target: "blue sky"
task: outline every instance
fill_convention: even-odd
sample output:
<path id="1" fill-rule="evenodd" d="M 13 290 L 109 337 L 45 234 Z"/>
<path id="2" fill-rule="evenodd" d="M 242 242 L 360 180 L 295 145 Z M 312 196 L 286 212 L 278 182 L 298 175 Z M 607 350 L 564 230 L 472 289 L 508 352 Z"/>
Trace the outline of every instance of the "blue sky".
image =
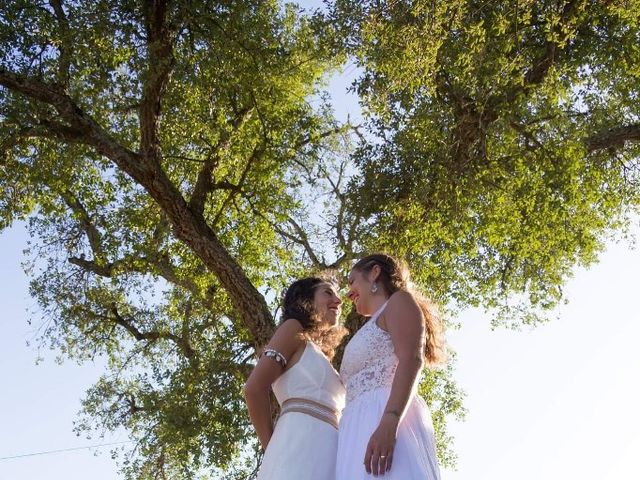
<path id="1" fill-rule="evenodd" d="M 68 361 L 61 365 L 56 364 L 54 353 L 46 350 L 39 353 L 34 346 L 38 324 L 28 325 L 27 309 L 35 310 L 37 306 L 28 294 L 28 281 L 21 268 L 22 250 L 26 247 L 27 235 L 23 225 L 18 225 L 0 233 L 0 302 L 2 309 L 0 324 L 0 376 L 3 380 L 0 397 L 0 458 L 17 455 L 89 445 L 106 442 L 78 437 L 72 432 L 73 422 L 80 407 L 80 400 L 84 391 L 96 381 L 100 373 L 100 365 L 90 365 L 80 366 Z M 109 449 L 102 449 L 103 455 L 95 457 L 92 451 L 84 450 L 4 460 L 0 460 L 0 480 L 78 480 L 90 477 L 94 480 L 117 479 L 116 469 L 108 454 Z M 35 361 L 40 355 L 44 360 L 37 366 Z M 119 441 L 127 439 L 116 437 L 105 441 Z M 26 342 L 32 342 L 32 347 L 27 347 Z"/>
<path id="2" fill-rule="evenodd" d="M 569 304 L 559 309 L 557 320 L 529 331 L 489 331 L 486 316 L 478 311 L 466 311 L 460 318 L 464 328 L 449 335 L 449 341 L 460 354 L 455 376 L 467 393 L 468 420 L 453 427 L 460 459 L 459 472 L 444 475 L 445 480 L 569 479 L 592 480 L 640 480 L 640 392 L 638 378 L 640 367 L 640 315 L 637 304 L 639 295 L 637 275 L 640 270 L 640 252 L 630 249 L 628 244 L 610 243 L 599 264 L 577 271 L 565 289 Z"/>

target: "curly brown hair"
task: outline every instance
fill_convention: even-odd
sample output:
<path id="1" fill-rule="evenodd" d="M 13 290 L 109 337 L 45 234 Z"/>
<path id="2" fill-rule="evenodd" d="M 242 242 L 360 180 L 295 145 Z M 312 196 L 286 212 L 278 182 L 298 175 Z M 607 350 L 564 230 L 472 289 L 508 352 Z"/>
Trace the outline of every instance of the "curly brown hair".
<path id="1" fill-rule="evenodd" d="M 426 335 L 425 350 L 424 354 L 426 362 L 431 365 L 441 363 L 445 358 L 444 327 L 436 306 L 433 302 L 412 285 L 408 267 L 404 262 L 390 255 L 383 253 L 376 253 L 364 257 L 353 265 L 352 269 L 360 272 L 367 273 L 377 264 L 381 270 L 378 278 L 386 293 L 390 296 L 397 291 L 405 291 L 411 294 L 419 306 L 425 319 Z"/>
<path id="2" fill-rule="evenodd" d="M 288 288 L 284 296 L 282 304 L 283 309 L 281 318 L 281 322 L 290 319 L 296 319 L 301 323 L 303 330 L 301 337 L 318 345 L 324 354 L 331 360 L 335 353 L 336 348 L 347 333 L 347 329 L 339 325 L 331 326 L 323 323 L 314 305 L 314 299 L 316 288 L 323 284 L 335 285 L 335 280 L 318 277 L 308 277 L 293 282 Z"/>

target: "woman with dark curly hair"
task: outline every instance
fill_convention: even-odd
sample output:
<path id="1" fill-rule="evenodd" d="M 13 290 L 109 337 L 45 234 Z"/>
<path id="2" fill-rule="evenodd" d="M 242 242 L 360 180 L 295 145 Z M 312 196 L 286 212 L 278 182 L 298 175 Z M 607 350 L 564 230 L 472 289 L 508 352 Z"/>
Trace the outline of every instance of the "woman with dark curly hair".
<path id="1" fill-rule="evenodd" d="M 282 321 L 261 356 L 245 385 L 245 397 L 250 417 L 265 453 L 257 480 L 334 480 L 338 438 L 338 420 L 344 404 L 345 391 L 338 374 L 329 361 L 346 330 L 338 325 L 342 302 L 333 284 L 320 278 L 312 277 L 296 281 L 288 289 L 284 297 Z M 273 429 L 269 393 L 272 388 L 281 408 L 279 419 Z"/>
<path id="2" fill-rule="evenodd" d="M 439 474 L 432 421 L 428 407 L 416 392 L 419 376 L 423 366 L 437 363 L 442 359 L 444 351 L 441 322 L 434 308 L 410 283 L 408 270 L 402 262 L 386 254 L 375 254 L 364 257 L 354 264 L 349 275 L 349 296 L 359 314 L 370 318 L 351 339 L 344 351 L 340 373 L 346 388 L 346 405 L 340 421 L 336 480 L 364 480 L 379 475 L 390 480 L 439 480 Z"/>

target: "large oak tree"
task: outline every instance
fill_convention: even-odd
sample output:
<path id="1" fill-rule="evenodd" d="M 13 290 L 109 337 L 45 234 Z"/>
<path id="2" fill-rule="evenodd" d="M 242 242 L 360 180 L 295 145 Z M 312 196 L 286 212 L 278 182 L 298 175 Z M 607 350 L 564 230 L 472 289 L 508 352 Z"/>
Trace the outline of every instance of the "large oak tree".
<path id="1" fill-rule="evenodd" d="M 123 458 L 123 471 L 129 478 L 191 478 L 197 474 L 244 478 L 256 463 L 240 389 L 255 355 L 274 330 L 280 291 L 293 277 L 330 268 L 341 274 L 362 252 L 384 248 L 408 259 L 417 282 L 451 312 L 467 306 L 484 306 L 498 325 L 542 322 L 562 298 L 562 286 L 574 267 L 594 262 L 607 236 L 623 231 L 639 206 L 638 173 L 640 58 L 637 1 L 336 1 L 313 13 L 275 1 L 12 0 L 0 8 L 0 228 L 26 218 L 32 237 L 28 256 L 31 292 L 40 307 L 41 340 L 66 357 L 85 362 L 102 355 L 107 361 L 107 372 L 85 396 L 79 431 L 126 430 L 136 443 Z M 442 463 L 455 461 L 445 420 L 464 411 L 449 367 L 426 374 L 420 390 L 433 406 Z M 338 121 L 324 92 L 326 80 L 349 61 L 362 72 L 353 86 L 366 117 L 362 126 Z M 346 324 L 356 327 L 359 320 L 352 314 Z"/>

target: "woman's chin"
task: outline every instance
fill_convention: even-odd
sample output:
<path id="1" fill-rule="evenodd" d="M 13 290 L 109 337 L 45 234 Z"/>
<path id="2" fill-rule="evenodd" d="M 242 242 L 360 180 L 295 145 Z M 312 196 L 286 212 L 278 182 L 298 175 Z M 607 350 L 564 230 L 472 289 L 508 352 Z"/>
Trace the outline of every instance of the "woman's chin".
<path id="1" fill-rule="evenodd" d="M 355 305 L 356 311 L 359 315 L 366 316 L 367 316 L 366 309 L 367 311 L 366 307 L 363 306 L 361 302 L 357 302 Z"/>
<path id="2" fill-rule="evenodd" d="M 329 314 L 324 318 L 322 323 L 329 327 L 333 327 L 337 325 L 338 323 L 338 315 L 333 314 Z"/>

